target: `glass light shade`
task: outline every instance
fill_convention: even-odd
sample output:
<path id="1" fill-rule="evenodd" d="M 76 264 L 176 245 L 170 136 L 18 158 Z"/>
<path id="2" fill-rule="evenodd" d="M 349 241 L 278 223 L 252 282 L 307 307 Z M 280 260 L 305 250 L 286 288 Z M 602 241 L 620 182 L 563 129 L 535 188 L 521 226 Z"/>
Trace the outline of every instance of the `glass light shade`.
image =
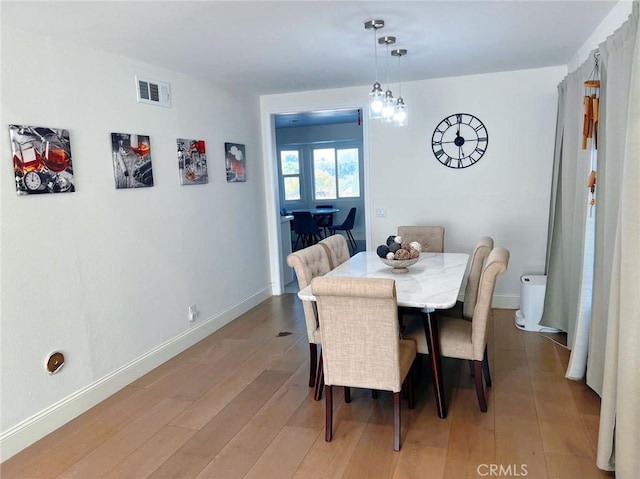
<path id="1" fill-rule="evenodd" d="M 369 94 L 369 119 L 380 119 L 382 116 L 382 111 L 385 97 L 380 84 L 377 82 L 375 82 L 372 90 Z"/>
<path id="2" fill-rule="evenodd" d="M 393 116 L 393 121 L 396 126 L 406 126 L 408 123 L 408 114 L 406 106 L 404 101 L 402 97 L 399 97 L 396 103 L 396 107 L 395 112 Z"/>
<path id="3" fill-rule="evenodd" d="M 395 112 L 395 108 L 396 104 L 391 91 L 387 90 L 385 94 L 384 104 L 382 110 L 382 121 L 389 122 L 393 121 L 393 117 Z"/>

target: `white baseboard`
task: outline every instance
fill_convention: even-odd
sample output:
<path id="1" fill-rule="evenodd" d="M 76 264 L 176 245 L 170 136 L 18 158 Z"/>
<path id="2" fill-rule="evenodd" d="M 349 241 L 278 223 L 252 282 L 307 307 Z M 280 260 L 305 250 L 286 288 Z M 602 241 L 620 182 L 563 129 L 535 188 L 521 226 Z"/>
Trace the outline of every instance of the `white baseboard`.
<path id="1" fill-rule="evenodd" d="M 129 384 L 206 337 L 273 295 L 271 288 L 267 288 L 210 318 L 160 345 L 75 393 L 52 405 L 6 431 L 0 434 L 0 462 L 4 461 L 104 400 Z"/>
<path id="2" fill-rule="evenodd" d="M 492 307 L 499 309 L 514 309 L 516 310 L 520 308 L 520 295 L 494 295 L 493 300 Z"/>

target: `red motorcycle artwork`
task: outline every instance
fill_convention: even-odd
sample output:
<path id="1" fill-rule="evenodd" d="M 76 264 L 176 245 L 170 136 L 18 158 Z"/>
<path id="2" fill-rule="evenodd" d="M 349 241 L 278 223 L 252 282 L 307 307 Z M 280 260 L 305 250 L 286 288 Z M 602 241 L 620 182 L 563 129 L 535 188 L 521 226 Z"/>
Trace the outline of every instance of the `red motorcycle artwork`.
<path id="1" fill-rule="evenodd" d="M 27 126 L 9 125 L 17 194 L 22 195 L 38 193 L 59 193 L 75 191 L 71 155 L 69 134 L 67 130 Z"/>

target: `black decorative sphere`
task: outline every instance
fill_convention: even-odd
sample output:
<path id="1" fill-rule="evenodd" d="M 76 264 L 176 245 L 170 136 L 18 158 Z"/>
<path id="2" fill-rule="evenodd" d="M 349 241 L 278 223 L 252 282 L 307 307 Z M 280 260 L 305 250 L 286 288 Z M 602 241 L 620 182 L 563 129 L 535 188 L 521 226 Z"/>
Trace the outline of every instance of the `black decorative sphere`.
<path id="1" fill-rule="evenodd" d="M 387 254 L 391 251 L 390 250 L 386 245 L 379 245 L 376 251 L 378 256 L 381 258 L 386 258 Z"/>
<path id="2" fill-rule="evenodd" d="M 387 246 L 388 246 L 393 243 L 395 243 L 395 241 L 396 235 L 392 235 L 388 237 L 386 241 Z"/>
<path id="3" fill-rule="evenodd" d="M 401 245 L 399 243 L 393 242 L 388 247 L 390 251 L 394 253 L 400 249 L 401 247 Z"/>

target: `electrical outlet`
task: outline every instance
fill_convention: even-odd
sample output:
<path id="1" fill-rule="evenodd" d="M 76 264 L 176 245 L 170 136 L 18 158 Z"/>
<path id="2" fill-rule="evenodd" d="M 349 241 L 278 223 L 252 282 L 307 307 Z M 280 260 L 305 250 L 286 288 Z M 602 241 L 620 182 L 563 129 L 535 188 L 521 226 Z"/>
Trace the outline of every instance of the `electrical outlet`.
<path id="1" fill-rule="evenodd" d="M 386 217 L 386 207 L 376 208 L 376 217 Z"/>
<path id="2" fill-rule="evenodd" d="M 197 318 L 198 313 L 195 304 L 191 305 L 190 304 L 188 311 L 188 317 L 190 322 L 194 322 Z"/>

